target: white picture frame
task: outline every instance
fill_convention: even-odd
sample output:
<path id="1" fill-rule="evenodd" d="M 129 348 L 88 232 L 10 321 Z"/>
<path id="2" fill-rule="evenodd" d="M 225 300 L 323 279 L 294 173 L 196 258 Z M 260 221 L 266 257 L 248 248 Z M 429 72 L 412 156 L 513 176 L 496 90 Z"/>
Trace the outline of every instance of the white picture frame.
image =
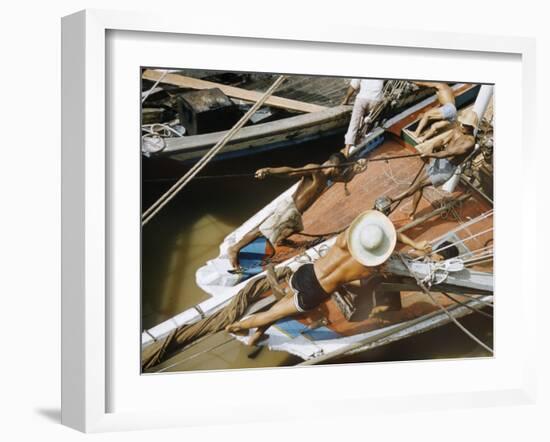
<path id="1" fill-rule="evenodd" d="M 414 48 L 435 51 L 510 54 L 521 58 L 522 89 L 521 94 L 521 157 L 527 169 L 535 156 L 532 110 L 535 99 L 535 48 L 533 39 L 501 36 L 497 38 L 489 36 L 347 27 L 335 25 L 330 30 L 307 27 L 296 29 L 289 25 L 251 24 L 243 29 L 232 24 L 198 18 L 183 25 L 178 18 L 151 14 L 88 10 L 65 17 L 62 23 L 62 121 L 62 424 L 87 432 L 208 424 L 212 418 L 219 422 L 240 422 L 293 417 L 298 413 L 291 406 L 279 412 L 267 407 L 243 417 L 223 413 L 223 403 L 208 416 L 204 407 L 197 406 L 194 413 L 168 406 L 160 411 L 111 411 L 108 396 L 113 386 L 109 373 L 113 353 L 108 339 L 112 313 L 109 309 L 109 243 L 112 239 L 109 225 L 112 207 L 108 184 L 110 166 L 106 144 L 107 94 L 106 64 L 108 63 L 106 37 L 111 31 L 240 38 L 249 43 L 268 40 L 282 46 L 303 42 L 386 48 Z M 468 407 L 474 399 L 479 405 L 520 404 L 533 403 L 536 391 L 535 374 L 536 364 L 532 350 L 535 324 L 529 323 L 522 331 L 526 348 L 522 355 L 522 373 L 511 383 L 487 390 L 433 393 L 413 396 L 401 395 L 396 390 L 380 398 L 375 407 L 371 401 L 344 396 L 339 399 L 339 414 L 367 414 L 379 410 L 391 412 L 410 409 L 412 403 L 416 409 Z M 524 238 L 536 219 L 536 196 L 534 189 L 520 188 L 522 214 L 521 234 Z M 520 304 L 536 303 L 536 282 L 534 278 L 522 278 Z M 329 415 L 322 405 L 326 402 L 314 396 L 310 401 L 317 416 Z M 208 380 L 221 389 L 231 375 L 217 372 L 217 377 Z M 289 379 L 300 375 L 288 370 L 274 370 L 271 375 Z M 520 259 L 533 253 L 535 245 L 524 241 Z M 165 376 L 164 385 L 175 381 L 173 376 Z M 199 383 L 200 373 L 191 378 Z M 263 382 L 255 371 L 256 382 Z M 355 376 L 360 367 L 354 367 Z"/>

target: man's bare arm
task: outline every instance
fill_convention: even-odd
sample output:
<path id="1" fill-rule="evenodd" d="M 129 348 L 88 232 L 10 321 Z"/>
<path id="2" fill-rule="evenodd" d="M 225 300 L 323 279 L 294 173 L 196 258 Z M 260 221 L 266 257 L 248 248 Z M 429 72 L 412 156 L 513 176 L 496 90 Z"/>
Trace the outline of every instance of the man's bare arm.
<path id="1" fill-rule="evenodd" d="M 475 141 L 472 136 L 471 139 L 455 142 L 448 146 L 444 150 L 437 152 L 432 152 L 423 154 L 422 157 L 429 158 L 445 158 L 452 157 L 465 154 L 469 152 L 475 145 Z"/>
<path id="2" fill-rule="evenodd" d="M 352 86 L 349 86 L 347 90 L 346 94 L 342 102 L 342 105 L 346 105 L 350 102 L 349 101 L 353 95 L 356 91 Z"/>
<path id="3" fill-rule="evenodd" d="M 397 241 L 398 241 L 404 244 L 412 247 L 416 250 L 420 251 L 424 253 L 429 253 L 431 250 L 431 246 L 428 241 L 425 240 L 416 242 L 404 234 L 402 233 L 397 233 Z"/>
<path id="4" fill-rule="evenodd" d="M 287 166 L 272 168 L 265 168 L 257 170 L 254 176 L 259 179 L 262 179 L 269 175 L 280 177 L 300 177 L 310 175 L 316 171 L 310 169 L 316 169 L 321 166 L 318 164 L 308 164 L 303 167 L 299 168 L 285 167 Z"/>
<path id="5" fill-rule="evenodd" d="M 447 132 L 447 133 L 439 135 L 436 137 L 424 142 L 417 145 L 417 149 L 421 151 L 422 154 L 431 154 L 434 149 L 441 147 L 447 144 L 451 141 L 453 136 L 452 131 Z"/>
<path id="6" fill-rule="evenodd" d="M 429 87 L 436 88 L 438 87 L 439 83 L 432 82 L 418 81 L 413 81 L 413 83 L 419 86 Z"/>

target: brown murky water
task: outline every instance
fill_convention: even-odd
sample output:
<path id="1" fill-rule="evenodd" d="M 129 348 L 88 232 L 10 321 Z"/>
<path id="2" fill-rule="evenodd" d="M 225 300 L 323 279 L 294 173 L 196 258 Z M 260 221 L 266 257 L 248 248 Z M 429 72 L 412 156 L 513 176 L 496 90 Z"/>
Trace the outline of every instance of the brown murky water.
<path id="1" fill-rule="evenodd" d="M 142 329 L 150 328 L 208 298 L 207 294 L 195 285 L 195 271 L 208 260 L 218 255 L 219 245 L 226 236 L 283 191 L 292 185 L 293 181 L 274 179 L 257 181 L 252 178 L 228 178 L 220 179 L 197 180 L 185 188 L 153 221 L 146 225 L 142 233 Z M 162 372 L 294 365 L 299 359 L 282 352 L 272 352 L 264 349 L 256 355 L 250 354 L 252 350 L 233 340 L 229 343 L 226 333 L 220 333 L 206 343 L 200 343 L 182 355 L 173 357 L 159 367 Z M 393 344 L 342 362 L 412 360 L 419 359 L 486 356 L 484 352 L 454 327 L 450 325 L 433 332 Z M 312 143 L 242 159 L 229 160 L 208 165 L 201 175 L 215 175 L 250 172 L 262 167 L 286 165 L 297 166 L 310 162 L 322 162 L 342 145 L 342 137 L 331 137 L 320 143 Z M 143 162 L 142 207 L 147 207 L 167 189 L 171 183 L 162 179 L 182 175 L 187 169 L 167 162 L 157 163 Z M 480 338 L 492 346 L 492 323 L 472 315 L 464 320 Z"/>

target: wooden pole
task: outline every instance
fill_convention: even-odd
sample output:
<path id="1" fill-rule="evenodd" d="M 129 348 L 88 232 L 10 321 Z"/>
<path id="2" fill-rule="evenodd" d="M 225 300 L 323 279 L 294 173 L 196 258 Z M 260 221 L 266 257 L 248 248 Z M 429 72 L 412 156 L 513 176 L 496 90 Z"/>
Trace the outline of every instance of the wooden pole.
<path id="1" fill-rule="evenodd" d="M 158 71 L 150 70 L 146 70 L 143 74 L 142 78 L 147 80 L 156 81 L 181 87 L 195 89 L 207 89 L 218 88 L 228 96 L 241 99 L 244 101 L 253 102 L 257 101 L 262 96 L 261 92 L 252 91 L 236 87 L 224 85 L 219 83 L 202 80 L 177 74 L 168 74 Z M 318 105 L 280 97 L 273 96 L 268 98 L 265 104 L 277 108 L 309 113 L 314 112 L 319 112 L 328 108 Z"/>

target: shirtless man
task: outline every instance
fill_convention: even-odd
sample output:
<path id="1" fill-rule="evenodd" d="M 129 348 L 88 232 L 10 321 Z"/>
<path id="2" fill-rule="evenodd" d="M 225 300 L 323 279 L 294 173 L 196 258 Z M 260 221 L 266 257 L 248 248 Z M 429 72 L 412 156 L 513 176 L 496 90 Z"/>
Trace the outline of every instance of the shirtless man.
<path id="1" fill-rule="evenodd" d="M 348 104 L 353 94 L 357 92 L 357 94 L 350 119 L 348 130 L 345 136 L 345 143 L 344 154 L 349 158 L 350 148 L 357 142 L 356 138 L 363 119 L 383 98 L 383 93 L 384 81 L 376 79 L 353 79 L 350 83 L 349 87 L 342 103 L 344 105 Z"/>
<path id="2" fill-rule="evenodd" d="M 253 345 L 259 341 L 266 330 L 274 323 L 283 318 L 299 314 L 317 307 L 342 285 L 368 277 L 378 270 L 393 252 L 397 241 L 402 242 L 426 253 L 431 250 L 427 241 L 415 242 L 404 235 L 396 232 L 392 222 L 380 212 L 369 210 L 358 216 L 346 231 L 338 235 L 335 242 L 325 255 L 313 263 L 305 264 L 299 267 L 289 279 L 289 292 L 267 311 L 252 315 L 242 320 L 227 326 L 226 331 L 237 334 L 247 333 L 249 329 L 258 328 L 248 341 L 248 345 Z"/>
<path id="3" fill-rule="evenodd" d="M 437 131 L 456 120 L 457 112 L 454 94 L 451 88 L 446 83 L 430 82 L 422 82 L 418 81 L 413 83 L 421 86 L 431 87 L 437 89 L 437 97 L 441 105 L 440 107 L 432 109 L 423 114 L 413 135 L 418 138 L 421 142 L 426 140 L 433 136 Z M 424 135 L 420 136 L 425 127 L 432 121 L 436 121 Z"/>
<path id="4" fill-rule="evenodd" d="M 268 176 L 287 178 L 301 178 L 298 187 L 293 195 L 286 198 L 280 202 L 274 212 L 258 226 L 244 235 L 240 240 L 228 249 L 229 260 L 233 268 L 238 268 L 238 254 L 241 249 L 259 237 L 263 235 L 272 246 L 276 246 L 280 241 L 303 229 L 302 220 L 302 215 L 317 199 L 327 187 L 329 180 L 347 182 L 357 173 L 363 170 L 366 165 L 366 160 L 359 160 L 355 165 L 346 168 L 334 167 L 319 169 L 320 164 L 309 164 L 299 169 L 288 167 L 266 168 L 257 170 L 255 175 L 256 179 L 263 179 Z M 322 166 L 337 166 L 346 161 L 346 156 L 339 152 L 332 155 Z"/>
<path id="5" fill-rule="evenodd" d="M 436 137 L 417 146 L 421 153 L 421 158 L 426 159 L 431 159 L 429 163 L 411 186 L 411 187 L 389 201 L 393 203 L 414 195 L 412 207 L 409 217 L 413 220 L 424 188 L 431 185 L 436 187 L 445 183 L 455 174 L 457 169 L 473 150 L 475 146 L 475 138 L 473 134 L 478 122 L 478 115 L 472 110 L 467 110 L 458 119 L 458 123 L 454 129 L 447 134 Z"/>

